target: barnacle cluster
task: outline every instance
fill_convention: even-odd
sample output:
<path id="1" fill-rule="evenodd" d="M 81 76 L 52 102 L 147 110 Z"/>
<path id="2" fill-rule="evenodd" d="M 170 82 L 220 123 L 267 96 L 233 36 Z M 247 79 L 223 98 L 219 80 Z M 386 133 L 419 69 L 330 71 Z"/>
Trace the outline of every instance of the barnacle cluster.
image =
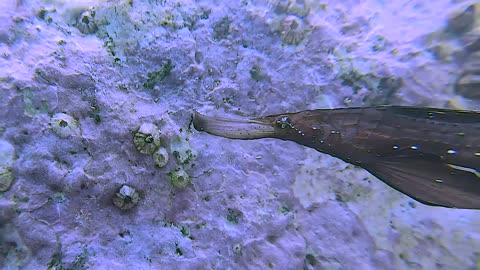
<path id="1" fill-rule="evenodd" d="M 119 208 L 123 210 L 127 210 L 131 209 L 136 205 L 138 204 L 140 200 L 140 196 L 139 194 L 134 188 L 127 185 L 122 185 L 119 189 L 115 194 L 112 200 L 115 205 Z"/>
<path id="2" fill-rule="evenodd" d="M 78 28 L 81 33 L 86 34 L 91 34 L 95 33 L 99 30 L 98 29 L 97 25 L 94 20 L 94 12 L 88 11 L 88 10 L 83 12 L 80 16 L 77 21 L 76 27 Z"/>
<path id="3" fill-rule="evenodd" d="M 143 123 L 135 134 L 134 137 L 133 142 L 139 152 L 143 154 L 147 154 L 152 155 L 153 160 L 156 165 L 160 168 L 166 166 L 169 160 L 169 155 L 167 149 L 161 147 L 161 135 L 160 131 L 156 125 L 152 123 Z"/>
<path id="4" fill-rule="evenodd" d="M 194 166 L 191 162 L 196 155 L 189 143 L 187 138 L 179 134 L 171 135 L 165 137 L 169 132 L 161 133 L 158 126 L 152 123 L 147 122 L 142 124 L 134 135 L 133 141 L 138 151 L 144 154 L 151 155 L 154 165 L 159 168 L 163 168 L 167 166 L 171 159 L 169 153 L 173 154 L 175 163 L 180 166 L 172 170 L 167 174 L 172 187 L 178 189 L 185 189 L 190 183 L 190 177 L 185 170 L 189 167 Z M 166 127 L 162 123 L 162 128 Z"/>
<path id="5" fill-rule="evenodd" d="M 73 136 L 81 136 L 81 130 L 78 121 L 71 116 L 67 114 L 63 113 L 58 113 L 52 116 L 50 123 L 50 126 L 55 133 L 61 138 L 65 138 Z"/>

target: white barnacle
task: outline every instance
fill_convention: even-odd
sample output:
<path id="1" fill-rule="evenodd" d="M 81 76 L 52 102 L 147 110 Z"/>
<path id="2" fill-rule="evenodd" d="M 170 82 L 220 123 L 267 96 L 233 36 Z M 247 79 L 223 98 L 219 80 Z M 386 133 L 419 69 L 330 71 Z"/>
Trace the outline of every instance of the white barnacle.
<path id="1" fill-rule="evenodd" d="M 160 147 L 153 153 L 152 157 L 155 164 L 156 165 L 160 168 L 166 166 L 169 160 L 169 155 L 166 148 Z"/>
<path id="2" fill-rule="evenodd" d="M 132 208 L 139 203 L 140 199 L 140 195 L 139 194 L 134 188 L 127 185 L 124 185 L 120 187 L 120 189 L 115 194 L 112 200 L 115 205 L 119 208 L 123 210 L 128 210 Z"/>
<path id="3" fill-rule="evenodd" d="M 396 150 L 399 149 L 399 146 L 395 145 L 391 147 Z"/>
<path id="4" fill-rule="evenodd" d="M 160 132 L 155 124 L 149 123 L 143 123 L 135 134 L 134 137 L 133 142 L 139 152 L 143 154 L 153 154 L 160 146 Z"/>
<path id="5" fill-rule="evenodd" d="M 170 182 L 174 188 L 180 189 L 184 189 L 185 188 L 191 183 L 190 178 L 190 176 L 181 168 L 177 168 L 177 169 L 172 171 L 169 173 L 168 174 L 170 178 Z"/>
<path id="6" fill-rule="evenodd" d="M 81 136 L 81 131 L 79 123 L 76 119 L 69 115 L 64 113 L 58 113 L 54 115 L 53 115 L 49 124 L 52 129 L 59 137 L 64 138 L 70 137 Z"/>
<path id="7" fill-rule="evenodd" d="M 480 157 L 480 152 L 476 152 L 473 154 L 477 157 Z"/>
<path id="8" fill-rule="evenodd" d="M 98 31 L 98 28 L 94 20 L 94 13 L 91 12 L 87 10 L 82 13 L 77 21 L 76 25 L 80 32 L 84 34 L 92 34 Z"/>
<path id="9" fill-rule="evenodd" d="M 280 33 L 282 36 L 285 43 L 293 45 L 297 45 L 303 40 L 306 30 L 304 23 L 301 18 L 298 17 L 293 15 L 290 15 L 285 17 L 282 21 L 280 29 Z"/>
<path id="10" fill-rule="evenodd" d="M 413 145 L 409 148 L 413 150 L 418 150 L 418 146 L 414 145 Z"/>
<path id="11" fill-rule="evenodd" d="M 435 179 L 435 182 L 439 183 L 443 183 L 443 180 L 441 179 Z"/>

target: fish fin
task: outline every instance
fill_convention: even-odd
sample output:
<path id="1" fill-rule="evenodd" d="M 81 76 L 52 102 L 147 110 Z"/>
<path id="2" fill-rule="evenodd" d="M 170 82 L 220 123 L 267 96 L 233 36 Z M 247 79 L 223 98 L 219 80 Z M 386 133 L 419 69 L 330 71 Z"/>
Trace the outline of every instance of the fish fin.
<path id="1" fill-rule="evenodd" d="M 415 157 L 406 156 L 387 157 L 378 162 L 362 166 L 372 174 L 393 188 L 422 203 L 429 205 L 455 208 L 476 209 L 480 209 L 480 178 L 474 173 L 457 166 L 453 166 L 445 163 L 439 158 L 428 158 L 420 156 Z"/>

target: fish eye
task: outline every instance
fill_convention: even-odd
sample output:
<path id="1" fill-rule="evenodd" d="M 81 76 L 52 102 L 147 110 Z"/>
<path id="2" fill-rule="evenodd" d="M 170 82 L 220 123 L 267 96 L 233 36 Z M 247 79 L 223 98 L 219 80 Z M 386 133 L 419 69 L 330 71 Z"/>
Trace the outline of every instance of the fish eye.
<path id="1" fill-rule="evenodd" d="M 290 118 L 287 116 L 280 116 L 275 122 L 276 126 L 282 129 L 285 129 L 287 127 L 291 127 L 291 125 Z"/>

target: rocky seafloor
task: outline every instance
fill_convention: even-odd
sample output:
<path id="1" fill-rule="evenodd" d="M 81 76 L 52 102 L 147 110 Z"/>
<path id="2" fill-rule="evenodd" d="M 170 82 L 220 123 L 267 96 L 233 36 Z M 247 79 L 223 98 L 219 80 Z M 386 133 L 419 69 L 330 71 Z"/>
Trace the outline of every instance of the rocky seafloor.
<path id="1" fill-rule="evenodd" d="M 235 141 L 196 131 L 190 124 L 193 110 L 214 115 L 239 115 L 251 117 L 310 109 L 391 104 L 464 109 L 479 109 L 480 59 L 480 6 L 473 1 L 289 0 L 200 1 L 140 0 L 113 1 L 5 0 L 0 3 L 0 268 L 4 269 L 425 269 L 480 269 L 480 211 L 425 206 L 390 188 L 364 170 L 294 143 L 277 140 Z"/>

